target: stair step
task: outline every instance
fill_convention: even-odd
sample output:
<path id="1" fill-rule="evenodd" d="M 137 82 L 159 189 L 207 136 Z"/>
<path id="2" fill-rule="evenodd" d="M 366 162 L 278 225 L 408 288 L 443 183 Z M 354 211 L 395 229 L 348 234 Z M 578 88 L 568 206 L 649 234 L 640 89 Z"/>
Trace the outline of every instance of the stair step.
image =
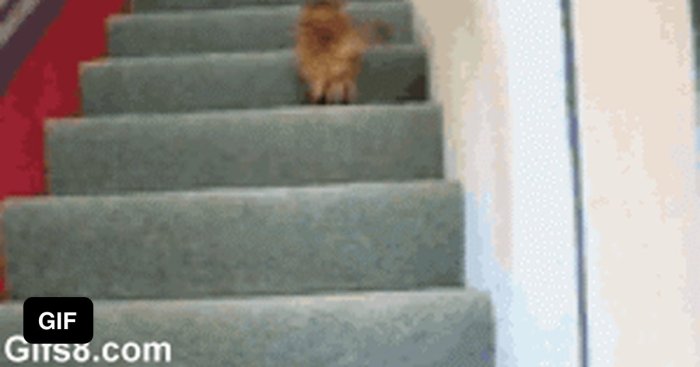
<path id="1" fill-rule="evenodd" d="M 303 366 L 307 367 L 344 366 L 393 366 L 414 367 L 457 366 L 480 367 L 493 366 L 494 332 L 492 311 L 486 296 L 468 289 L 438 289 L 422 292 L 396 292 L 263 298 L 238 300 L 95 302 L 95 316 L 94 339 L 89 349 L 99 355 L 103 345 L 110 340 L 124 346 L 127 342 L 170 342 L 172 366 Z M 22 333 L 22 304 L 0 305 L 0 341 Z M 7 355 L 0 353 L 0 365 L 8 365 Z"/>
<path id="2" fill-rule="evenodd" d="M 255 110 L 186 114 L 113 115 L 93 118 L 57 120 L 47 126 L 47 144 L 50 188 L 53 194 L 104 194 L 134 191 L 179 190 L 227 186 L 293 186 L 325 183 L 363 181 L 391 181 L 442 178 L 441 109 L 432 103 L 400 106 L 376 106 L 302 107 L 267 110 Z"/>
<path id="3" fill-rule="evenodd" d="M 3 214 L 8 263 L 8 278 L 15 296 L 21 298 L 32 296 L 79 295 L 100 299 L 135 298 L 183 298 L 243 294 L 283 294 L 362 289 L 409 289 L 463 284 L 463 200 L 459 184 L 439 181 L 426 181 L 396 184 L 359 184 L 304 188 L 224 189 L 190 193 L 141 194 L 118 197 L 57 197 L 9 201 Z"/>
<path id="4" fill-rule="evenodd" d="M 305 87 L 299 80 L 292 50 L 274 52 L 227 54 L 214 54 L 171 57 L 121 58 L 83 64 L 81 75 L 84 113 L 88 115 L 137 112 L 181 112 L 214 109 L 258 108 L 305 103 Z M 363 70 L 358 81 L 359 103 L 373 103 L 426 100 L 426 55 L 422 48 L 415 46 L 387 46 L 372 50 L 365 56 Z"/>
<path id="5" fill-rule="evenodd" d="M 300 10 L 300 6 L 284 6 L 282 7 L 261 7 L 222 11 L 206 11 L 131 15 L 112 17 L 109 24 L 110 55 L 115 56 L 131 56 L 185 54 L 189 53 L 253 51 L 290 48 L 294 47 L 294 38 L 295 26 Z M 395 32 L 389 43 L 411 43 L 413 39 L 411 5 L 404 2 L 351 3 L 347 9 L 359 22 L 379 20 L 387 23 Z"/>
<path id="6" fill-rule="evenodd" d="M 309 0 L 132 0 L 132 8 L 134 12 L 152 12 L 175 11 L 205 9 L 220 9 L 255 6 L 273 6 L 295 4 L 304 4 Z M 353 3 L 358 2 L 383 2 L 390 1 L 401 2 L 404 0 L 352 0 Z"/>

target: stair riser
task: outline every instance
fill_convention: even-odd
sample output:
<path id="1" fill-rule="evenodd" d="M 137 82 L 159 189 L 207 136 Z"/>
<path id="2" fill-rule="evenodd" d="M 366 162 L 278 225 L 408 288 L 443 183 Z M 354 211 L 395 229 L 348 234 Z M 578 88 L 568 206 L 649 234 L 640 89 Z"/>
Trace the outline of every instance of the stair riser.
<path id="1" fill-rule="evenodd" d="M 229 193 L 141 195 L 126 197 L 44 199 L 11 203 L 4 213 L 9 263 L 9 277 L 15 297 L 80 295 L 95 298 L 186 298 L 222 295 L 302 293 L 333 290 L 374 289 L 409 289 L 434 286 L 463 285 L 463 214 L 461 190 L 458 185 L 426 182 L 413 184 L 363 185 L 300 189 L 247 190 Z"/>
<path id="2" fill-rule="evenodd" d="M 270 6 L 296 4 L 304 4 L 309 0 L 132 0 L 132 9 L 136 12 L 156 12 L 185 10 L 204 9 L 220 9 L 255 6 Z M 389 1 L 394 2 L 400 2 L 403 0 L 351 0 L 354 2 L 366 2 L 370 3 L 385 2 Z"/>
<path id="3" fill-rule="evenodd" d="M 89 115 L 136 112 L 181 112 L 216 109 L 263 108 L 284 105 L 297 105 L 306 102 L 306 88 L 300 80 L 296 68 L 294 55 L 290 52 L 275 53 L 216 55 L 174 58 L 145 58 L 111 61 L 83 66 L 81 76 L 84 113 Z M 365 58 L 363 69 L 358 81 L 359 103 L 370 103 L 426 100 L 426 60 L 423 51 L 414 47 L 391 47 L 371 51 Z"/>
<path id="4" fill-rule="evenodd" d="M 481 367 L 493 366 L 494 333 L 489 305 L 484 296 L 473 297 L 463 290 L 439 293 L 390 293 L 321 297 L 239 301 L 96 303 L 95 316 L 95 336 L 90 349 L 97 353 L 108 340 L 124 345 L 128 342 L 168 341 L 171 345 L 173 366 L 302 366 L 308 367 L 345 366 L 396 366 L 411 367 L 458 366 Z M 6 340 L 12 335 L 21 334 L 21 306 L 0 308 L 0 340 Z M 0 364 L 5 365 L 9 363 L 1 353 Z"/>
<path id="5" fill-rule="evenodd" d="M 73 120 L 52 123 L 47 136 L 48 148 L 50 187 L 53 194 L 104 194 L 134 191 L 177 190 L 230 186 L 290 186 L 353 181 L 393 181 L 436 178 L 442 178 L 441 114 L 439 108 L 429 105 L 399 107 L 322 107 L 284 110 L 192 115 L 135 116 L 83 120 L 77 123 Z"/>
<path id="6" fill-rule="evenodd" d="M 281 49 L 294 47 L 294 33 L 300 7 L 281 7 L 218 12 L 191 12 L 150 15 L 120 16 L 112 19 L 109 25 L 110 54 L 114 56 L 134 56 L 179 54 L 213 52 L 236 52 Z M 394 31 L 389 43 L 409 43 L 413 41 L 411 8 L 409 3 L 397 2 L 374 4 L 352 4 L 348 9 L 351 15 L 360 22 L 383 21 Z"/>

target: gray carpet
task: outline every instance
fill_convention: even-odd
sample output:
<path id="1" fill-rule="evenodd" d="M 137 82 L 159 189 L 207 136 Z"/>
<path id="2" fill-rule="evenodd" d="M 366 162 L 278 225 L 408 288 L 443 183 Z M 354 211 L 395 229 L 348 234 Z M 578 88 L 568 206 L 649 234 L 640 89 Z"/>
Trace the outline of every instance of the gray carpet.
<path id="1" fill-rule="evenodd" d="M 293 52 L 289 50 L 278 51 L 219 54 L 196 54 L 173 57 L 142 57 L 118 58 L 84 64 L 81 68 L 81 84 L 84 112 L 90 115 L 117 113 L 167 113 L 225 109 L 269 108 L 287 105 L 299 105 L 306 101 L 305 88 L 299 80 Z M 363 69 L 358 80 L 359 104 L 393 103 L 424 100 L 427 96 L 425 50 L 415 45 L 397 45 L 373 49 L 365 57 Z"/>
<path id="2" fill-rule="evenodd" d="M 293 6 L 261 7 L 251 7 L 229 10 L 186 12 L 151 13 L 128 16 L 116 16 L 111 18 L 109 24 L 109 45 L 112 55 L 118 56 L 170 55 L 175 54 L 256 51 L 267 51 L 294 47 L 294 33 L 300 6 Z M 413 37 L 411 4 L 405 2 L 377 2 L 351 3 L 348 8 L 350 14 L 359 22 L 368 22 L 381 21 L 391 29 L 393 36 L 385 42 L 389 44 L 411 44 Z"/>
<path id="3" fill-rule="evenodd" d="M 114 16 L 108 23 L 111 58 L 81 65 L 84 117 L 48 121 L 46 143 L 50 197 L 8 200 L 1 216 L 13 302 L 0 306 L 0 341 L 21 332 L 21 300 L 33 296 L 87 296 L 95 301 L 95 352 L 105 341 L 171 342 L 173 366 L 375 366 L 494 366 L 494 322 L 488 297 L 467 287 L 465 278 L 464 200 L 461 185 L 444 180 L 442 111 L 429 99 L 426 51 L 413 40 L 412 8 L 407 2 L 367 0 L 350 4 L 350 12 L 361 20 L 383 19 L 396 30 L 394 38 L 367 54 L 359 83 L 359 103 L 346 106 L 305 106 L 305 90 L 296 73 L 290 30 L 302 0 L 135 0 L 134 14 Z"/>
<path id="4" fill-rule="evenodd" d="M 393 181 L 442 178 L 442 129 L 440 108 L 431 104 L 323 107 L 298 107 L 279 109 L 180 114 L 118 115 L 54 121 L 47 132 L 47 154 L 50 171 L 50 185 L 54 194 L 108 194 L 128 191 L 191 190 L 204 186 L 293 186 L 364 181 Z"/>

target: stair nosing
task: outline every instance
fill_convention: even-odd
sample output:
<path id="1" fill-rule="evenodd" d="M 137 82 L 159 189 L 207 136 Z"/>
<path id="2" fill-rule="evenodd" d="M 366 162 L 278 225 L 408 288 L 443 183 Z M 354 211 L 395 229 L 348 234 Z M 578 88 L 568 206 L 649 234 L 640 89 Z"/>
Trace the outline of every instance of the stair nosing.
<path id="1" fill-rule="evenodd" d="M 45 120 L 46 129 L 51 129 L 55 126 L 73 126 L 78 124 L 95 122 L 102 120 L 109 124 L 129 123 L 128 118 L 162 118 L 167 117 L 171 118 L 220 117 L 226 117 L 239 115 L 252 116 L 261 116 L 283 114 L 298 114 L 302 115 L 320 112 L 327 113 L 335 111 L 353 113 L 393 110 L 441 110 L 442 106 L 434 100 L 426 100 L 422 101 L 411 101 L 404 103 L 390 103 L 343 105 L 325 105 L 321 106 L 309 105 L 281 105 L 270 108 L 213 109 L 206 109 L 197 111 L 177 112 L 131 112 L 121 113 L 49 118 Z"/>
<path id="2" fill-rule="evenodd" d="M 201 304 L 222 305 L 230 305 L 246 303 L 289 304 L 314 300 L 320 300 L 325 302 L 364 301 L 362 298 L 401 296 L 427 297 L 443 295 L 456 296 L 470 296 L 471 302 L 490 306 L 490 300 L 487 292 L 466 284 L 451 286 L 393 290 L 389 289 L 369 290 L 346 290 L 331 292 L 288 294 L 254 294 L 226 295 L 218 297 L 196 298 L 143 298 L 125 299 L 91 298 L 97 306 L 118 306 L 139 304 L 140 305 L 154 304 L 163 305 L 174 305 L 180 303 L 185 303 L 193 305 Z M 4 307 L 21 306 L 22 301 L 14 299 L 0 304 L 0 311 Z"/>
<path id="3" fill-rule="evenodd" d="M 294 56 L 294 48 L 284 48 L 286 49 L 272 50 L 240 51 L 234 52 L 208 52 L 165 55 L 123 56 L 110 56 L 102 59 L 82 62 L 80 68 L 92 68 L 122 66 L 137 66 L 145 64 L 160 63 L 167 64 L 188 61 L 199 61 L 206 58 L 229 59 L 252 59 L 262 57 L 285 57 Z M 390 44 L 375 46 L 370 49 L 366 54 L 399 52 L 420 54 L 427 52 L 426 48 L 422 45 L 416 42 L 402 44 Z"/>
<path id="4" fill-rule="evenodd" d="M 172 10 L 156 12 L 138 12 L 126 14 L 118 14 L 110 15 L 107 19 L 108 26 L 132 19 L 166 18 L 170 17 L 175 18 L 185 18 L 194 14 L 205 16 L 215 14 L 223 16 L 234 14 L 246 15 L 247 12 L 251 15 L 262 13 L 273 13 L 288 10 L 297 9 L 301 9 L 302 4 L 280 4 L 275 6 L 263 5 L 250 5 L 238 7 L 215 9 L 202 9 Z M 393 0 L 381 0 L 383 1 L 365 2 L 349 2 L 347 9 L 351 11 L 355 10 L 386 6 L 387 7 L 403 7 L 412 8 L 411 4 L 403 1 Z"/>
<path id="5" fill-rule="evenodd" d="M 352 188 L 389 186 L 399 187 L 406 187 L 419 185 L 430 186 L 448 186 L 461 188 L 462 184 L 457 180 L 446 178 L 432 178 L 430 179 L 417 179 L 394 181 L 358 181 L 312 184 L 297 186 L 225 186 L 186 190 L 138 191 L 104 194 L 81 194 L 49 195 L 30 197 L 7 197 L 4 202 L 4 210 L 11 210 L 15 206 L 20 206 L 26 204 L 41 204 L 46 202 L 71 201 L 84 201 L 95 200 L 99 201 L 112 200 L 132 200 L 136 198 L 164 199 L 222 197 L 268 197 L 272 194 L 282 197 L 297 193 L 312 192 L 319 194 L 330 194 L 345 191 L 350 192 Z"/>
<path id="6" fill-rule="evenodd" d="M 263 4 L 244 3 L 236 6 L 214 7 L 203 7 L 181 8 L 154 8 L 146 10 L 139 10 L 135 8 L 128 14 L 165 14 L 189 12 L 210 11 L 218 11 L 239 10 L 251 8 L 272 8 L 294 6 L 301 6 L 301 3 L 289 2 L 277 2 L 279 3 Z M 399 3 L 413 5 L 404 0 L 386 0 L 362 1 L 345 0 L 348 5 L 370 3 Z"/>

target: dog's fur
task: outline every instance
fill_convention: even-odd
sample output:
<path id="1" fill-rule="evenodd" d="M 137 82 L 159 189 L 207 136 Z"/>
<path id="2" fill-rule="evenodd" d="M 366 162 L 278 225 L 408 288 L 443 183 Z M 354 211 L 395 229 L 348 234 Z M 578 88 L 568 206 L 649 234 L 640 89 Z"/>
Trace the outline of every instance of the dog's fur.
<path id="1" fill-rule="evenodd" d="M 350 16 L 346 11 L 344 2 L 340 0 L 317 0 L 306 4 L 302 10 L 297 27 L 296 42 L 296 52 L 300 76 L 309 87 L 309 100 L 313 103 L 349 103 L 355 100 L 357 96 L 357 90 L 356 81 L 361 69 L 362 58 L 369 46 L 373 43 L 370 28 L 366 26 L 356 26 Z"/>

